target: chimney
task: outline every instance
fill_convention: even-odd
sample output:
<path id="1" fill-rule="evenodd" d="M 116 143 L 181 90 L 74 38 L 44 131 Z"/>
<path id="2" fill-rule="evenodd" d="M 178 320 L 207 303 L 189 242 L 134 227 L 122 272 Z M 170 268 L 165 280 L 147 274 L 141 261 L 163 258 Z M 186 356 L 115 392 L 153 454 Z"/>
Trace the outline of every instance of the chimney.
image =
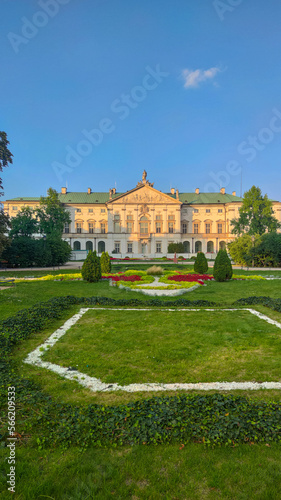
<path id="1" fill-rule="evenodd" d="M 175 188 L 171 188 L 171 190 L 170 191 L 173 196 L 175 193 Z"/>
<path id="2" fill-rule="evenodd" d="M 236 196 L 236 191 L 233 191 L 232 194 L 234 196 Z"/>
<path id="3" fill-rule="evenodd" d="M 116 194 L 116 188 L 113 188 L 112 190 L 112 194 Z"/>
<path id="4" fill-rule="evenodd" d="M 66 187 L 62 187 L 61 190 L 61 194 L 67 194 L 67 188 Z"/>
<path id="5" fill-rule="evenodd" d="M 200 190 L 199 192 L 199 188 L 196 188 L 195 191 L 196 194 L 199 194 Z"/>
<path id="6" fill-rule="evenodd" d="M 91 194 L 92 191 L 90 187 L 89 189 L 88 187 L 87 194 Z"/>
<path id="7" fill-rule="evenodd" d="M 112 197 L 112 189 L 109 189 L 109 198 L 111 201 Z"/>
<path id="8" fill-rule="evenodd" d="M 223 186 L 220 190 L 220 194 L 225 194 L 225 189 Z"/>
<path id="9" fill-rule="evenodd" d="M 176 199 L 179 199 L 179 192 L 177 188 L 176 193 Z"/>

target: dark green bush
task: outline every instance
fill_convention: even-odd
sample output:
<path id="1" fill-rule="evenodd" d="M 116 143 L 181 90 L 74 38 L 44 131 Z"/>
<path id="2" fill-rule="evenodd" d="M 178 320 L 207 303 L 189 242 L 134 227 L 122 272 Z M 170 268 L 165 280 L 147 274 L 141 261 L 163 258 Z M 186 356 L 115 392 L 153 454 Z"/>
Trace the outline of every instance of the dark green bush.
<path id="1" fill-rule="evenodd" d="M 93 252 L 90 250 L 83 264 L 81 274 L 82 274 L 83 280 L 90 282 L 98 282 L 101 278 L 101 268 L 100 259 L 97 255 L 96 251 Z"/>
<path id="2" fill-rule="evenodd" d="M 215 280 L 221 282 L 231 279 L 233 271 L 232 272 L 232 267 L 231 262 L 227 254 L 226 250 L 219 250 L 219 251 L 216 257 L 213 269 L 213 275 Z"/>
<path id="3" fill-rule="evenodd" d="M 183 243 L 179 242 L 181 243 L 170 243 L 168 246 L 168 253 L 185 253 L 184 251 L 184 247 Z"/>
<path id="4" fill-rule="evenodd" d="M 198 252 L 197 255 L 194 265 L 194 271 L 197 273 L 203 274 L 207 272 L 208 270 L 208 263 L 204 253 L 202 252 Z"/>

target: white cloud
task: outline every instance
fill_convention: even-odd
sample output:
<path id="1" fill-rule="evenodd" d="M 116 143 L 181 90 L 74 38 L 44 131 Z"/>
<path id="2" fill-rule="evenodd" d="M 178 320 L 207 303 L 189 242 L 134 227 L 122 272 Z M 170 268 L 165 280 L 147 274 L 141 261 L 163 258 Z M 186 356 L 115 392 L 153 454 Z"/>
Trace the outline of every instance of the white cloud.
<path id="1" fill-rule="evenodd" d="M 221 71 L 218 67 L 213 67 L 206 70 L 198 69 L 195 70 L 185 69 L 182 71 L 182 75 L 184 79 L 184 87 L 187 88 L 195 88 L 199 86 L 199 83 L 212 79 L 216 76 L 217 73 Z"/>

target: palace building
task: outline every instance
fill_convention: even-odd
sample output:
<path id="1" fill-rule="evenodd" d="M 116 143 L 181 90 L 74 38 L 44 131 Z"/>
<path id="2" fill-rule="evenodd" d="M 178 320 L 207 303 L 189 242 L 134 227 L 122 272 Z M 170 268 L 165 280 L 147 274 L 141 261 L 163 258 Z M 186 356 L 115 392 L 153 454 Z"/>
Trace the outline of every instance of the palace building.
<path id="1" fill-rule="evenodd" d="M 93 192 L 90 188 L 85 192 L 68 192 L 64 186 L 59 195 L 59 199 L 69 211 L 71 216 L 71 223 L 64 228 L 63 238 L 71 244 L 74 259 L 84 259 L 88 250 L 95 250 L 100 254 L 105 251 L 118 257 L 159 257 L 168 255 L 168 244 L 182 242 L 184 246 L 184 257 L 195 255 L 199 251 L 203 251 L 207 257 L 215 256 L 219 249 L 225 248 L 226 244 L 234 239 L 231 229 L 231 220 L 238 217 L 242 199 L 233 192 L 228 195 L 222 187 L 218 193 L 200 193 L 199 187 L 192 193 L 182 193 L 172 188 L 169 193 L 164 193 L 154 188 L 152 183 L 147 180 L 147 174 L 144 170 L 142 178 L 136 187 L 124 193 L 118 193 L 115 189 L 111 189 L 107 192 Z M 11 218 L 24 206 L 35 207 L 39 205 L 39 198 L 16 198 L 4 201 L 4 210 Z M 281 202 L 273 202 L 274 215 L 281 223 Z"/>

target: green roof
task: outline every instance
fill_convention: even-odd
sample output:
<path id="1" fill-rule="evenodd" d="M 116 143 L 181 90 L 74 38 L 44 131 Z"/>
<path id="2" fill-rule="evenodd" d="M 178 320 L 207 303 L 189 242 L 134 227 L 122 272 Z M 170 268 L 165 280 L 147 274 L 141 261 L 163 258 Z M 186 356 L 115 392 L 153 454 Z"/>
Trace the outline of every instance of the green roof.
<path id="1" fill-rule="evenodd" d="M 202 193 L 198 194 L 194 193 L 179 193 L 179 202 L 190 204 L 215 204 L 219 203 L 242 202 L 243 198 L 234 195 L 217 193 Z M 109 192 L 93 192 L 89 194 L 85 192 L 68 192 L 70 193 L 63 194 L 59 193 L 59 200 L 65 204 L 104 204 L 110 200 Z M 35 201 L 39 202 L 40 198 L 38 197 L 17 197 L 6 201 L 22 202 Z M 112 195 L 112 199 L 114 199 L 126 193 L 117 193 Z M 167 195 L 176 200 L 176 194 L 166 193 Z"/>
<path id="2" fill-rule="evenodd" d="M 193 204 L 211 204 L 224 203 L 237 202 L 241 202 L 244 200 L 240 197 L 228 194 L 214 193 L 202 193 L 198 194 L 194 193 L 179 193 L 179 200 L 184 203 Z"/>

